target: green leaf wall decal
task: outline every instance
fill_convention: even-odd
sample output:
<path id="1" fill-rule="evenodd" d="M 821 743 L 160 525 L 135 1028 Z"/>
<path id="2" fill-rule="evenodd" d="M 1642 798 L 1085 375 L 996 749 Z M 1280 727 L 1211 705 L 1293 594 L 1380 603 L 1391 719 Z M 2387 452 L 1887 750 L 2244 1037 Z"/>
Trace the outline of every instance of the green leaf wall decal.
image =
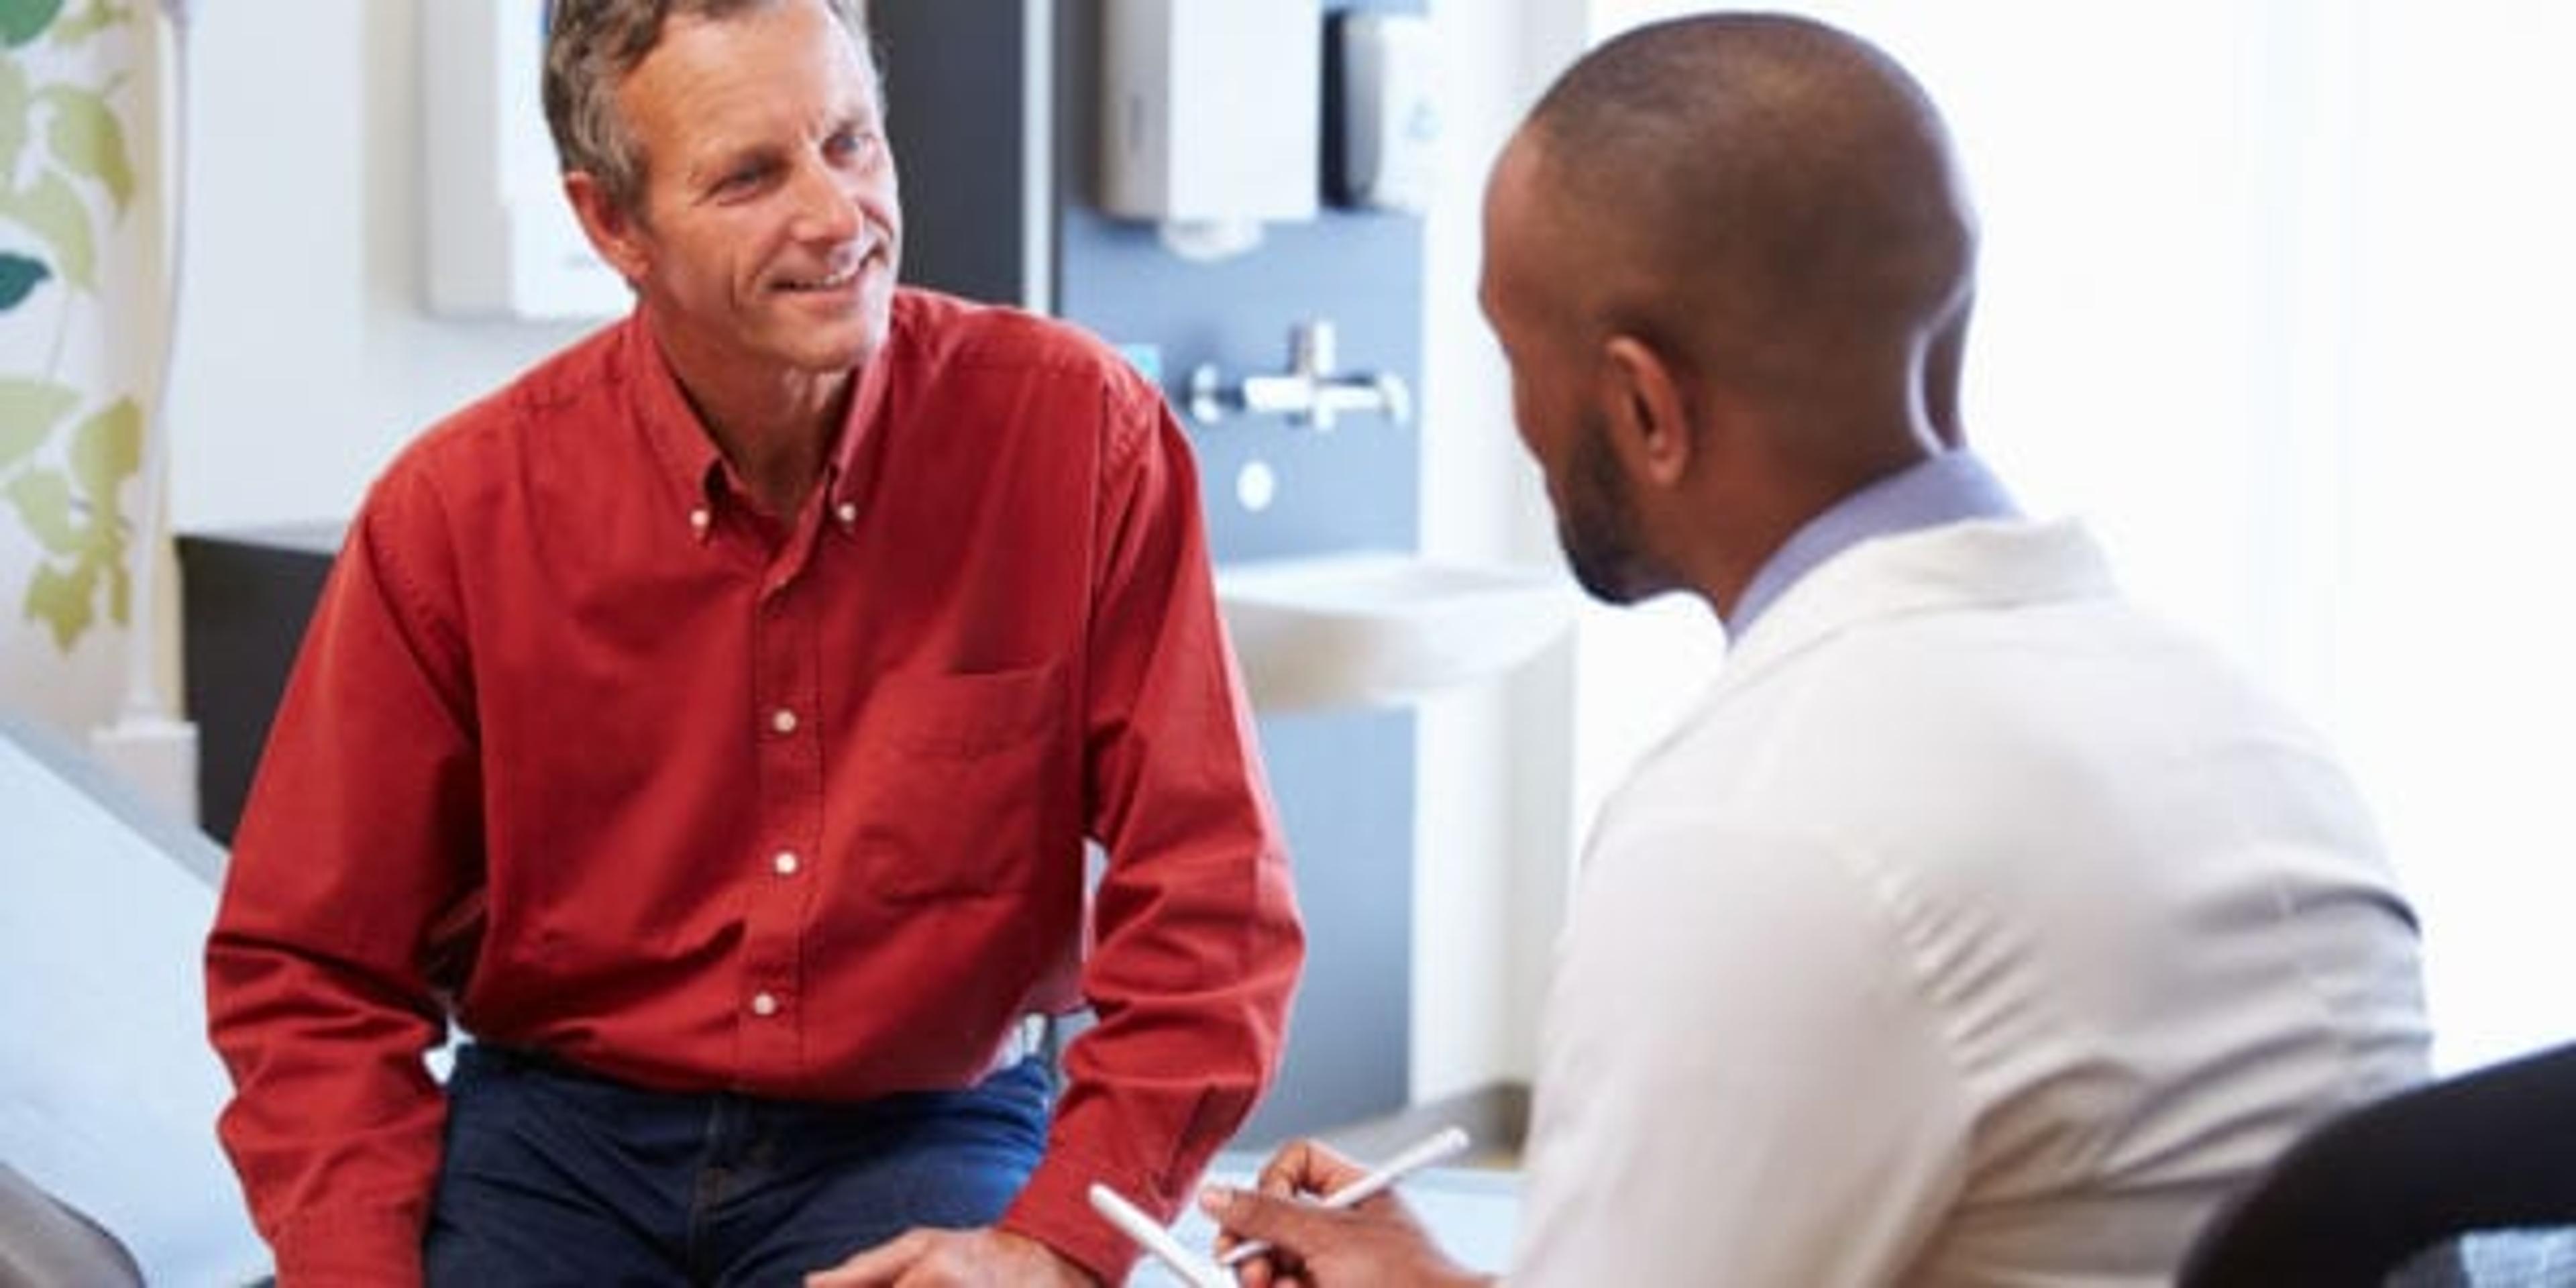
<path id="1" fill-rule="evenodd" d="M 26 618 L 46 624 L 57 648 L 67 655 L 103 616 L 118 623 L 129 622 L 133 590 L 124 565 L 129 523 L 121 510 L 123 486 L 138 470 L 145 419 L 136 401 L 111 389 L 78 388 L 22 374 L 0 377 L 0 525 L 21 527 L 43 552 L 29 573 L 23 603 Z M 77 294 L 95 292 L 102 247 L 138 194 L 138 175 L 123 121 L 114 104 L 124 76 L 76 77 L 72 83 L 41 80 L 16 53 L 0 53 L 0 227 L 10 231 L 0 250 L 0 315 L 20 309 L 50 280 Z M 0 44 L 13 51 L 41 40 L 56 51 L 136 19 L 134 0 L 0 0 Z M 79 408 L 103 404 L 60 438 L 58 459 L 44 451 Z"/>
<path id="2" fill-rule="evenodd" d="M 97 565 L 84 562 L 65 571 L 50 565 L 39 567 L 30 583 L 26 599 L 26 617 L 47 623 L 59 651 L 67 654 L 94 621 L 93 598 L 98 574 Z"/>
<path id="3" fill-rule="evenodd" d="M 64 0 L 0 0 L 0 41 L 13 48 L 25 45 L 43 33 L 52 23 L 62 8 Z"/>
<path id="4" fill-rule="evenodd" d="M 48 87 L 37 94 L 38 101 L 52 110 L 47 142 L 55 158 L 73 174 L 99 181 L 107 189 L 120 215 L 130 203 L 136 181 L 121 124 L 103 94 L 82 88 L 57 85 Z"/>
<path id="5" fill-rule="evenodd" d="M 81 401 L 78 391 L 57 383 L 13 378 L 0 378 L 0 468 L 5 468 L 33 453 L 55 427 Z"/>
<path id="6" fill-rule="evenodd" d="M 39 468 L 24 472 L 8 483 L 5 495 L 30 533 L 49 553 L 59 556 L 77 555 L 82 548 L 82 533 L 74 513 L 74 496 L 70 480 L 58 470 Z"/>
<path id="7" fill-rule="evenodd" d="M 116 501 L 119 485 L 138 471 L 143 426 L 140 408 L 131 398 L 124 398 L 81 423 L 73 432 L 67 460 L 80 493 L 100 516 L 112 518 L 117 510 Z"/>
<path id="8" fill-rule="evenodd" d="M 0 176 L 13 175 L 30 134 L 29 124 L 32 113 L 31 90 L 24 71 L 16 58 L 0 58 Z"/>
<path id="9" fill-rule="evenodd" d="M 12 253 L 0 252 L 0 312 L 14 310 L 40 285 L 51 277 L 51 270 L 41 261 Z"/>
<path id="10" fill-rule="evenodd" d="M 16 220 L 43 241 L 53 255 L 55 266 L 66 281 L 84 291 L 95 290 L 96 245 L 87 211 L 71 184 L 58 171 L 46 170 L 28 189 L 0 194 L 0 216 Z"/>

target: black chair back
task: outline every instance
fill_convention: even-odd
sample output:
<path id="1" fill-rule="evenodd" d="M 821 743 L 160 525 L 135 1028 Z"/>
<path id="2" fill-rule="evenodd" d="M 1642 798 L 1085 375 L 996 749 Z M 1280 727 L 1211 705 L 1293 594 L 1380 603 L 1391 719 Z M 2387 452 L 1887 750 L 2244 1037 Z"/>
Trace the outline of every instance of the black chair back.
<path id="1" fill-rule="evenodd" d="M 2177 1288 L 2375 1288 L 2388 1284 L 2576 1283 L 2576 1043 L 2414 1088 L 2340 1116 L 2310 1133 L 2203 1227 L 2177 1279 Z M 2492 1244 L 2463 1237 L 2504 1230 L 2521 1234 Z"/>

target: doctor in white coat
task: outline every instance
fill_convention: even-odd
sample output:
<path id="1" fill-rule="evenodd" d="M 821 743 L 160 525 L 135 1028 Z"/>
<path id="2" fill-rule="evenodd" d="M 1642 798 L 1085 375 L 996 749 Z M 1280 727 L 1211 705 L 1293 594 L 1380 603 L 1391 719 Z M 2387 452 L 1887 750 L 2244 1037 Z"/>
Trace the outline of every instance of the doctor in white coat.
<path id="1" fill-rule="evenodd" d="M 1799 18 L 1717 14 L 1636 30 L 1591 53 L 1553 87 L 1500 158 L 1488 189 L 1483 305 L 1511 363 L 1519 431 L 1545 472 L 1568 559 L 1589 591 L 1618 603 L 1679 589 L 1707 600 L 1734 642 L 1715 685 L 1608 805 L 1590 842 L 1543 1030 L 1516 1285 L 2161 1285 L 2212 1208 L 2314 1122 L 2424 1076 L 2426 1038 L 2413 922 L 2353 789 L 2321 743 L 2205 650 L 2126 606 L 2082 528 L 2027 520 L 1961 437 L 1954 401 L 1972 286 L 1974 227 L 1942 122 L 1913 79 L 1867 43 Z M 1212 1191 L 1203 1202 L 1223 1229 L 1280 1247 L 1245 1276 L 1334 1285 L 1465 1282 L 1392 1198 L 1337 1213 L 1290 1201 L 1352 1180 L 1349 1162 L 1302 1143 L 1273 1158 L 1256 1194 Z"/>

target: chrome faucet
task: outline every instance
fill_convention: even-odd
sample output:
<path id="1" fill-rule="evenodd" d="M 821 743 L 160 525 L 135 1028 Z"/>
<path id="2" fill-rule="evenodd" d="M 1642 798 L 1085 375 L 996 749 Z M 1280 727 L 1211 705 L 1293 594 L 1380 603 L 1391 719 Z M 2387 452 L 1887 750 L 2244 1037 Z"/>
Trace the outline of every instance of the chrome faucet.
<path id="1" fill-rule="evenodd" d="M 1401 378 L 1392 372 L 1338 373 L 1334 324 L 1318 318 L 1295 324 L 1290 331 L 1290 364 L 1284 373 L 1246 376 L 1230 396 L 1218 366 L 1203 362 L 1191 373 L 1189 407 L 1193 419 L 1205 425 L 1222 421 L 1230 407 L 1246 413 L 1286 415 L 1293 422 L 1329 432 L 1342 415 L 1380 413 L 1399 426 L 1411 421 L 1410 392 Z"/>

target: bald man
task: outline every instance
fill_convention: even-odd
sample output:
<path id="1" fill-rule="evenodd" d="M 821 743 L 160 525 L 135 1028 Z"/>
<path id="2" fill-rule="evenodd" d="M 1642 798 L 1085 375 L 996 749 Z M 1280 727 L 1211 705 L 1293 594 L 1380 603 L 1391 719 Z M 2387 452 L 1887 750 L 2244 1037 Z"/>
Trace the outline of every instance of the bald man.
<path id="1" fill-rule="evenodd" d="M 2165 1283 L 2210 1208 L 2315 1121 L 2423 1076 L 2426 1041 L 2414 928 L 2360 803 L 2325 748 L 2211 655 L 2122 604 L 2093 542 L 2073 523 L 2027 521 L 1963 440 L 1956 404 L 1976 239 L 1944 126 L 1916 82 L 1871 45 L 1803 19 L 1727 14 L 1646 27 L 1603 45 L 1555 84 L 1501 156 L 1488 189 L 1482 302 L 1512 368 L 1518 429 L 1546 475 L 1568 561 L 1589 591 L 1614 603 L 1685 590 L 1710 604 L 1734 643 L 1715 686 L 1606 807 L 1588 850 L 1543 1034 L 1514 1283 L 1768 1286 Z M 1303 1143 L 1272 1159 L 1256 1193 L 1202 1196 L 1222 1228 L 1282 1249 L 1245 1276 L 1332 1285 L 1466 1281 L 1392 1199 L 1332 1214 L 1281 1197 L 1328 1192 L 1357 1175 L 1348 1162 Z"/>

